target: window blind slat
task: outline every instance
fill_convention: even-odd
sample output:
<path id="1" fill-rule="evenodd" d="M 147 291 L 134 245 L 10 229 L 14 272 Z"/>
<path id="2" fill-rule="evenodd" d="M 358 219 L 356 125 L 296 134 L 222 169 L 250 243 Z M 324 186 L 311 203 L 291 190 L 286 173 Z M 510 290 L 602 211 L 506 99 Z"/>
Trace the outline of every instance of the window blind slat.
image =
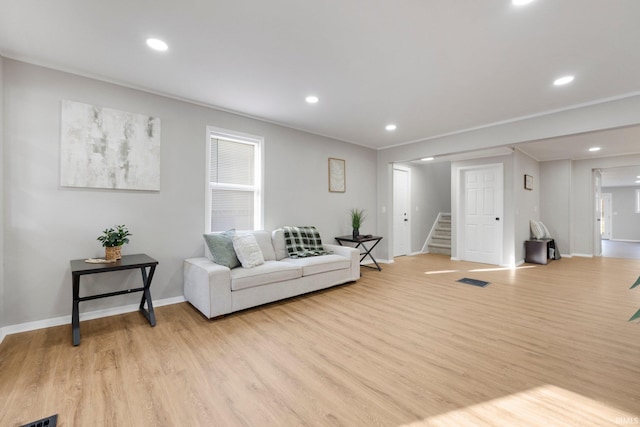
<path id="1" fill-rule="evenodd" d="M 254 192 L 213 189 L 211 191 L 211 231 L 221 231 L 234 228 L 240 230 L 249 230 L 253 229 L 254 219 Z"/>
<path id="2" fill-rule="evenodd" d="M 255 163 L 255 146 L 251 144 L 212 138 L 211 142 L 210 175 L 210 182 L 219 183 L 232 184 L 255 185 L 254 167 Z"/>

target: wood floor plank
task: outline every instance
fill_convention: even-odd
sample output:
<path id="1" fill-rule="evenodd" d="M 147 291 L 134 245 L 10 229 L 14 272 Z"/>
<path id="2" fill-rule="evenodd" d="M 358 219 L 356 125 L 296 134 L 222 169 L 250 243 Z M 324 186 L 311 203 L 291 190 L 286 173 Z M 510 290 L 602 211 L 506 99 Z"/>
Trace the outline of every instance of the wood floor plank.
<path id="1" fill-rule="evenodd" d="M 640 323 L 626 321 L 640 306 L 640 291 L 628 289 L 640 274 L 639 260 L 607 258 L 567 258 L 542 266 L 526 264 L 517 269 L 500 269 L 485 265 L 451 260 L 439 254 L 397 258 L 380 272 L 365 269 L 359 281 L 208 321 L 187 303 L 156 308 L 157 326 L 152 329 L 138 312 L 81 322 L 82 343 L 72 347 L 69 325 L 7 336 L 0 346 L 0 426 L 17 426 L 58 412 L 60 426 L 423 426 L 607 426 L 640 422 Z M 463 276 L 488 281 L 491 285 L 481 288 L 455 282 Z"/>

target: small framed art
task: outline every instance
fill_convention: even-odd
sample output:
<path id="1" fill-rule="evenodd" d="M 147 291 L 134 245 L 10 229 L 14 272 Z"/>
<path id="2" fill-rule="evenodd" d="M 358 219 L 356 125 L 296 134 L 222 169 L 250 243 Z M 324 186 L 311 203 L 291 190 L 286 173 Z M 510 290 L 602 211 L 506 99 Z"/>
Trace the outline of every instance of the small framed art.
<path id="1" fill-rule="evenodd" d="M 341 159 L 333 158 L 328 158 L 328 172 L 329 192 L 345 192 L 346 190 L 345 176 L 346 172 L 346 164 L 345 160 Z"/>
<path id="2" fill-rule="evenodd" d="M 524 177 L 524 189 L 529 190 L 533 190 L 533 177 L 530 175 L 525 174 Z"/>

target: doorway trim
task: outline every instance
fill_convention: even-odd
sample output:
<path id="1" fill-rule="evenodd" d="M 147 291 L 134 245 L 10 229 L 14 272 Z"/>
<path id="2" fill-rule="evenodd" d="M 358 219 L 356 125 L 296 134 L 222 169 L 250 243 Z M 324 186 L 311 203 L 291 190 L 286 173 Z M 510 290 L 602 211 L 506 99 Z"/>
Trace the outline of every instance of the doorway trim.
<path id="1" fill-rule="evenodd" d="M 592 198 L 593 208 L 593 256 L 602 256 L 602 239 L 600 225 L 602 212 L 601 214 L 602 173 L 602 169 L 598 168 L 594 168 L 592 171 L 592 178 L 593 200 Z"/>
<path id="2" fill-rule="evenodd" d="M 612 227 L 612 193 L 601 193 L 602 205 L 602 210 L 601 215 L 602 219 L 601 223 L 601 227 L 604 231 L 602 233 L 601 239 L 607 240 L 611 240 L 613 232 Z"/>

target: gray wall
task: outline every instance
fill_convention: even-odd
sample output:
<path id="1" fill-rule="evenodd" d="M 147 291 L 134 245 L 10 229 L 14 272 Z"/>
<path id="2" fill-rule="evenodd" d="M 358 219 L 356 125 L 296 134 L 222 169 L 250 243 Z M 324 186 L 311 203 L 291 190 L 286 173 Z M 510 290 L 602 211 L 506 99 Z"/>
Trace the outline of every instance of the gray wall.
<path id="1" fill-rule="evenodd" d="M 437 217 L 439 212 L 451 213 L 451 162 L 442 162 L 433 164 L 417 165 L 408 165 L 411 169 L 411 202 L 412 206 L 411 229 L 411 253 L 421 252 L 426 239 Z"/>
<path id="2" fill-rule="evenodd" d="M 348 211 L 352 206 L 367 209 L 371 223 L 376 224 L 376 151 L 228 113 L 112 84 L 11 60 L 5 58 L 3 82 L 4 108 L 4 149 L 3 168 L 4 222 L 4 294 L 5 326 L 71 315 L 71 282 L 69 260 L 104 255 L 96 236 L 106 227 L 124 222 L 133 233 L 131 243 L 122 249 L 125 254 L 146 252 L 160 261 L 151 290 L 155 300 L 182 296 L 182 262 L 184 258 L 201 255 L 204 224 L 205 166 L 205 127 L 209 125 L 265 137 L 265 229 L 288 225 L 317 225 L 325 241 L 333 242 L 333 236 L 350 233 Z M 62 99 L 71 100 L 160 117 L 162 122 L 161 171 L 161 192 L 148 192 L 63 188 L 59 187 L 60 105 Z M 101 292 L 138 284 L 139 274 L 122 272 L 104 276 L 82 278 L 82 291 Z M 328 157 L 345 158 L 347 167 L 347 193 L 328 193 L 327 162 Z M 139 300 L 139 293 L 81 303 L 81 312 L 132 304 Z"/>
<path id="3" fill-rule="evenodd" d="M 611 193 L 612 197 L 612 240 L 623 240 L 640 241 L 640 213 L 636 213 L 635 206 L 636 191 L 639 187 L 602 187 L 602 193 Z"/>
<path id="4" fill-rule="evenodd" d="M 570 235 L 571 225 L 571 202 L 572 192 L 571 185 L 572 173 L 571 175 L 572 163 L 570 160 L 560 160 L 540 163 L 540 186 L 541 190 L 540 203 L 540 219 L 549 230 L 556 242 L 557 247 L 562 255 L 570 255 L 572 252 Z"/>
<path id="5" fill-rule="evenodd" d="M 516 264 L 524 262 L 524 242 L 530 238 L 530 226 L 529 222 L 531 219 L 540 220 L 540 196 L 541 192 L 540 173 L 540 167 L 538 162 L 527 155 L 516 149 L 514 152 L 514 173 L 513 177 L 514 197 L 514 233 L 515 237 L 514 254 L 514 260 Z M 524 174 L 533 176 L 533 190 L 526 190 L 524 187 Z"/>

